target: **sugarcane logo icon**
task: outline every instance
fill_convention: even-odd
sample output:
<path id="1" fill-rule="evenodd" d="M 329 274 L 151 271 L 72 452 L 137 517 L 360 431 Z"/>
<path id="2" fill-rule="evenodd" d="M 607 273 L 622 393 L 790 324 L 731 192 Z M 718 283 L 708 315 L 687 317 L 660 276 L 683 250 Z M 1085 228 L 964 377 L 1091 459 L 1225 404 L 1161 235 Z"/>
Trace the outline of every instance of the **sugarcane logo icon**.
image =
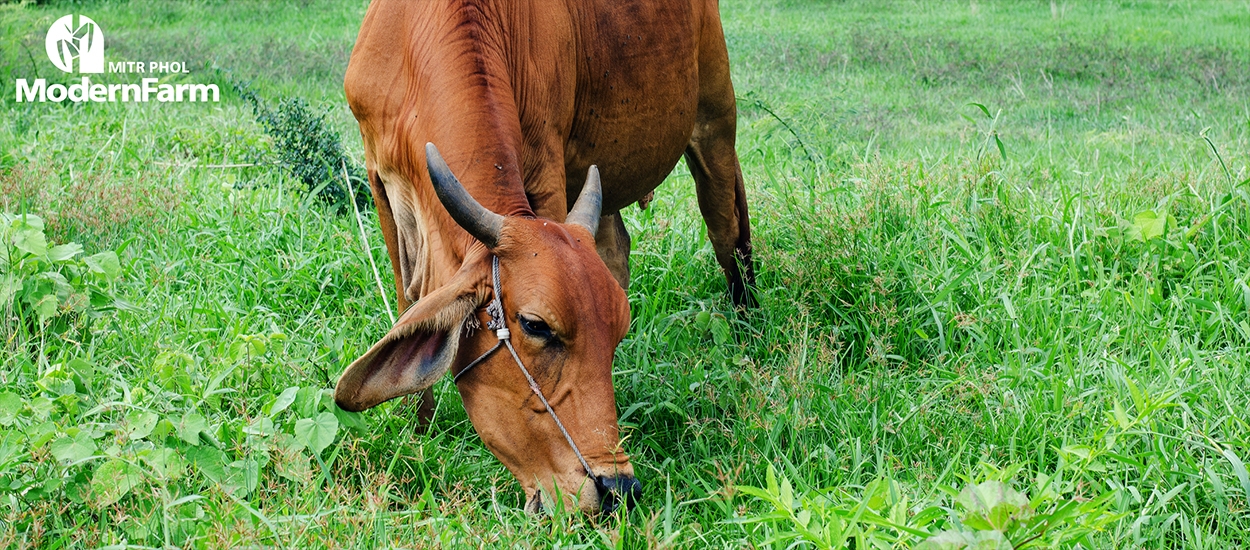
<path id="1" fill-rule="evenodd" d="M 98 24 L 84 15 L 78 15 L 78 26 L 74 26 L 74 15 L 67 15 L 55 21 L 47 33 L 45 44 L 48 57 L 56 67 L 65 72 L 74 72 L 75 59 L 79 73 L 104 73 L 104 44 L 103 35 Z"/>

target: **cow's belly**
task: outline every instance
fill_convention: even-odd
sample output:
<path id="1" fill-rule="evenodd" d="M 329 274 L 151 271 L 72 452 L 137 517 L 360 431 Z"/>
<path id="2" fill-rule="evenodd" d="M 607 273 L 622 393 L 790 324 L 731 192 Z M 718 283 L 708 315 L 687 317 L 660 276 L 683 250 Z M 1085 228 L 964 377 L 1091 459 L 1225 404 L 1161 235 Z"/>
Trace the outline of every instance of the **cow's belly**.
<path id="1" fill-rule="evenodd" d="M 698 101 L 697 30 L 695 9 L 687 2 L 636 2 L 617 0 L 600 5 L 594 40 L 584 41 L 578 57 L 579 65 L 573 121 L 565 145 L 565 164 L 568 192 L 579 191 L 589 164 L 598 165 L 603 181 L 605 212 L 613 212 L 644 197 L 663 181 L 684 152 L 693 131 Z"/>
<path id="2" fill-rule="evenodd" d="M 697 88 L 675 88 L 672 93 L 659 97 L 659 101 L 644 101 L 638 97 L 607 96 L 599 99 L 608 101 L 592 101 L 583 115 L 587 120 L 574 122 L 578 130 L 569 137 L 566 147 L 566 172 L 570 191 L 579 191 L 587 169 L 591 164 L 598 165 L 603 182 L 605 212 L 613 212 L 639 200 L 658 186 L 672 169 L 683 153 L 691 137 L 697 105 Z"/>

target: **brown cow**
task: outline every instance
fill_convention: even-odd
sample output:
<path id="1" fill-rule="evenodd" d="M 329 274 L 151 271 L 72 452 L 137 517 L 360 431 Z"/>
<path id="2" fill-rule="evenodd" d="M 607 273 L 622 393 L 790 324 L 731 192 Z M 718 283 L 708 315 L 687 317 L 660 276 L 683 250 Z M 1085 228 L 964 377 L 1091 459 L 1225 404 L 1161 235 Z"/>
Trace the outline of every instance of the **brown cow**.
<path id="1" fill-rule="evenodd" d="M 649 194 L 684 154 L 695 180 L 700 209 L 735 304 L 751 306 L 753 277 L 746 198 L 735 149 L 736 108 L 717 0 L 374 0 L 367 11 L 346 75 L 345 92 L 361 130 L 372 191 L 395 276 L 401 317 L 389 333 L 344 371 L 334 394 L 341 408 L 356 411 L 417 391 L 429 405 L 431 385 L 450 368 L 475 431 L 525 488 L 528 511 L 538 511 L 557 489 L 585 512 L 610 511 L 641 493 L 632 467 L 620 444 L 611 374 L 614 351 L 630 326 L 627 300 L 629 239 L 618 211 Z M 510 337 L 508 350 L 489 353 L 504 342 L 484 326 L 491 320 L 483 307 L 498 295 Z M 492 280 L 493 258 L 498 258 L 498 288 Z M 484 354 L 471 372 L 463 369 Z"/>

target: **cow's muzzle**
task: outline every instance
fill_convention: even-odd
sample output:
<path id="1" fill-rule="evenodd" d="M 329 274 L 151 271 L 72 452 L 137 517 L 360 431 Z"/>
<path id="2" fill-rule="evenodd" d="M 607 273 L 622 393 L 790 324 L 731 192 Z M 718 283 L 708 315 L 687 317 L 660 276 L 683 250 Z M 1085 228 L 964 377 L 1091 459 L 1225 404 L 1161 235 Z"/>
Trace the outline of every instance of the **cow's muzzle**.
<path id="1" fill-rule="evenodd" d="M 601 514 L 610 514 L 623 506 L 627 509 L 640 500 L 642 491 L 642 485 L 635 477 L 627 475 L 620 475 L 615 477 L 601 476 L 595 476 L 595 486 L 600 500 L 599 509 Z"/>

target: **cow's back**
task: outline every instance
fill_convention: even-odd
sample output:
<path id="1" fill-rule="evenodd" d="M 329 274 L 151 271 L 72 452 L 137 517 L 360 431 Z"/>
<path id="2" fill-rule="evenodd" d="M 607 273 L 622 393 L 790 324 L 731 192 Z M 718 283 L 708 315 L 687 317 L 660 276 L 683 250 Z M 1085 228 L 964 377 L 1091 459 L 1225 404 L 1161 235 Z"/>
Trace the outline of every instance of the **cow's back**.
<path id="1" fill-rule="evenodd" d="M 609 215 L 643 197 L 661 183 L 686 149 L 693 133 L 706 68 L 700 68 L 709 23 L 715 23 L 715 48 L 725 57 L 715 0 L 648 2 L 636 0 L 428 0 L 374 0 L 367 11 L 347 72 L 345 86 L 348 102 L 360 124 L 370 176 L 377 176 L 398 230 L 389 246 L 398 277 L 412 300 L 441 285 L 460 263 L 467 241 L 439 205 L 424 173 L 424 145 L 428 140 L 439 146 L 467 189 L 487 208 L 505 215 L 534 214 L 561 222 L 579 191 L 589 165 L 598 164 L 603 183 L 603 212 Z"/>
<path id="2" fill-rule="evenodd" d="M 635 201 L 654 189 L 673 168 L 689 141 L 694 124 L 698 98 L 697 44 L 702 13 L 698 2 L 658 2 L 593 0 L 593 12 L 578 18 L 579 69 L 575 121 L 567 141 L 568 184 L 576 191 L 587 166 L 597 163 L 604 178 L 604 211 L 612 212 Z"/>

